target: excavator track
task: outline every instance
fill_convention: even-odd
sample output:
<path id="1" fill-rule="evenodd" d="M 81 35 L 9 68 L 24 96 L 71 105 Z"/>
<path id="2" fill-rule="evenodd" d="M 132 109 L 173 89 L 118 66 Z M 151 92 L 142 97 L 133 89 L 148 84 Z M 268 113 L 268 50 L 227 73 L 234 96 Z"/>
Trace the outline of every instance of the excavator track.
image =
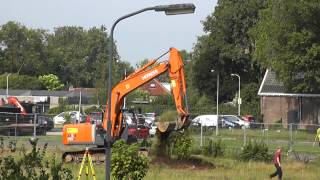
<path id="1" fill-rule="evenodd" d="M 79 163 L 81 163 L 82 160 L 85 152 L 85 150 L 80 150 L 78 151 L 71 151 L 65 152 L 62 154 L 62 158 L 63 162 L 68 163 L 74 162 Z M 94 148 L 89 148 L 89 152 L 92 158 L 92 161 L 98 163 L 98 165 L 101 161 L 101 163 L 105 161 L 105 148 L 99 147 L 92 147 Z"/>

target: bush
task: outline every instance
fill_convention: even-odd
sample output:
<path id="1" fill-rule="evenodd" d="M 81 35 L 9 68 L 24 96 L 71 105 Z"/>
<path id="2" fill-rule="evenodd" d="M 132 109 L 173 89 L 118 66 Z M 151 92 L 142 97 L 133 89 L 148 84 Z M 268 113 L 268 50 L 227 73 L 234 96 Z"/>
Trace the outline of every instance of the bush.
<path id="1" fill-rule="evenodd" d="M 127 145 L 124 141 L 120 140 L 116 142 L 115 142 L 113 146 L 113 152 L 111 162 L 111 169 L 112 175 L 116 178 L 114 179 L 119 179 L 123 180 L 129 178 L 134 180 L 138 179 L 142 179 L 146 174 L 148 170 L 149 163 L 147 157 L 138 153 L 138 146 L 137 144 Z"/>
<path id="2" fill-rule="evenodd" d="M 257 142 L 255 140 L 253 144 L 250 140 L 249 142 L 244 148 L 240 154 L 239 158 L 242 160 L 247 161 L 251 160 L 256 161 L 263 161 L 268 162 L 272 160 L 272 155 L 268 153 L 268 147 L 263 141 Z"/>
<path id="3" fill-rule="evenodd" d="M 181 160 L 182 159 L 189 159 L 191 155 L 192 149 L 191 150 L 192 144 L 192 140 L 190 136 L 189 137 L 187 133 L 180 133 L 175 142 L 173 148 L 174 146 L 173 152 L 177 157 L 177 158 Z"/>
<path id="4" fill-rule="evenodd" d="M 64 168 L 62 162 L 58 164 L 55 160 L 56 156 L 52 156 L 51 160 L 46 159 L 46 153 L 47 145 L 46 143 L 42 149 L 38 148 L 37 150 L 37 141 L 30 141 L 32 148 L 32 152 L 26 152 L 24 147 L 21 148 L 21 152 L 22 158 L 13 158 L 17 155 L 15 154 L 16 150 L 15 146 L 16 142 L 8 143 L 12 145 L 9 148 L 11 154 L 3 154 L 3 148 L 0 155 L 0 179 L 17 179 L 21 180 L 36 179 L 58 179 L 56 180 L 65 179 L 71 179 L 73 178 L 71 170 Z M 1 144 L 3 143 L 3 139 L 1 139 Z"/>
<path id="5" fill-rule="evenodd" d="M 216 141 L 211 140 L 213 139 L 209 139 L 208 142 L 208 144 L 204 147 L 203 152 L 205 155 L 214 157 L 223 156 L 224 154 L 224 147 L 223 147 L 221 139 L 220 139 Z"/>
<path id="6" fill-rule="evenodd" d="M 162 114 L 161 115 L 159 121 L 161 122 L 165 122 L 176 121 L 177 117 L 178 117 L 178 113 L 175 111 L 167 111 Z"/>

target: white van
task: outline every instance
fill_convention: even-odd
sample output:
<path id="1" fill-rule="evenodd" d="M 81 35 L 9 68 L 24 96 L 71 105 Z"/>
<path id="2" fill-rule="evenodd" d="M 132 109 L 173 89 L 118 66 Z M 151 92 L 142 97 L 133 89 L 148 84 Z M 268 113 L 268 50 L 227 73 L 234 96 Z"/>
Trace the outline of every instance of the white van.
<path id="1" fill-rule="evenodd" d="M 217 115 L 201 115 L 199 116 L 198 116 L 192 120 L 192 124 L 197 125 L 195 124 L 201 125 L 205 127 L 215 127 L 217 124 Z"/>

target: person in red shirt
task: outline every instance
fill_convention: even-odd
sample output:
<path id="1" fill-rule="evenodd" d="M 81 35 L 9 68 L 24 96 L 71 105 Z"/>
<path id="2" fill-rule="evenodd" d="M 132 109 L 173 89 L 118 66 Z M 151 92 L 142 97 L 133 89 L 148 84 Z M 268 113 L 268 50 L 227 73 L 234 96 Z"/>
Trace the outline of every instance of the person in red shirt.
<path id="1" fill-rule="evenodd" d="M 274 161 L 275 168 L 276 166 L 276 170 L 272 175 L 271 173 L 270 178 L 272 178 L 276 176 L 278 176 L 278 179 L 281 180 L 282 180 L 282 175 L 281 160 L 281 153 L 282 151 L 280 147 L 278 147 L 275 153 L 273 163 Z"/>

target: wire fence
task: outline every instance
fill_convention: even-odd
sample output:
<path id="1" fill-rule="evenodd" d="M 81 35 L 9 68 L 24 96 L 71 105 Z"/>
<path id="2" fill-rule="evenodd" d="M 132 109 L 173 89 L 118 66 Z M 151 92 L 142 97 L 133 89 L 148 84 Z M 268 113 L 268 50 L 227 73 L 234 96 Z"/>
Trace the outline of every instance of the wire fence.
<path id="1" fill-rule="evenodd" d="M 317 139 L 317 129 L 320 128 L 320 125 L 316 124 L 297 124 L 267 123 L 250 123 L 250 127 L 243 126 L 240 128 L 235 128 L 224 126 L 217 129 L 214 127 L 190 126 L 191 131 L 194 135 L 195 142 L 201 147 L 205 146 L 209 139 L 218 139 L 222 141 L 228 148 L 238 148 L 242 147 L 246 145 L 251 141 L 261 141 L 267 144 L 270 149 L 274 149 L 278 147 L 282 147 L 288 151 L 292 151 L 310 153 L 320 153 L 320 142 L 318 137 Z"/>
<path id="2" fill-rule="evenodd" d="M 45 115 L 34 113 L 25 114 L 17 113 L 0 112 L 0 135 L 7 136 L 34 135 L 32 136 L 42 135 L 46 135 L 46 132 L 50 130 L 54 127 L 54 123 L 52 119 L 53 115 Z"/>

